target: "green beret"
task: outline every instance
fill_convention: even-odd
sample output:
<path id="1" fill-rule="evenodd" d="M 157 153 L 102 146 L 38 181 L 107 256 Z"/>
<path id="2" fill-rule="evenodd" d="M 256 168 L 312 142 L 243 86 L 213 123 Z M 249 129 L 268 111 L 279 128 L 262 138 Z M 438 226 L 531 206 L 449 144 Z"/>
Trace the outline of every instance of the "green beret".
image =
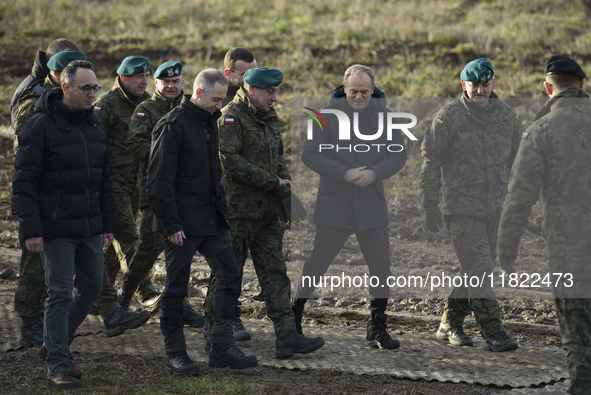
<path id="1" fill-rule="evenodd" d="M 77 60 L 85 60 L 85 55 L 81 52 L 73 50 L 64 50 L 53 55 L 47 63 L 48 68 L 53 71 L 62 72 L 65 67 L 71 62 Z"/>
<path id="2" fill-rule="evenodd" d="M 482 58 L 469 62 L 461 72 L 460 77 L 462 81 L 477 83 L 483 83 L 488 81 L 494 77 L 494 71 L 492 66 L 490 62 L 483 58 Z"/>
<path id="3" fill-rule="evenodd" d="M 175 76 L 179 76 L 182 72 L 183 63 L 176 61 L 167 61 L 158 67 L 153 77 L 157 79 L 164 78 L 171 78 Z"/>
<path id="4" fill-rule="evenodd" d="M 141 73 L 149 72 L 150 68 L 150 61 L 146 57 L 140 56 L 129 56 L 124 59 L 121 64 L 117 70 L 117 75 L 129 76 Z"/>
<path id="5" fill-rule="evenodd" d="M 262 67 L 264 68 L 255 68 L 247 70 L 244 75 L 243 79 L 245 83 L 252 86 L 265 89 L 274 86 L 280 85 L 283 80 L 283 74 L 280 70 L 276 69 L 271 69 Z"/>
<path id="6" fill-rule="evenodd" d="M 561 55 L 552 55 L 546 60 L 545 67 L 545 74 L 548 75 L 554 74 L 573 75 L 581 79 L 586 78 L 586 75 L 578 63 L 569 57 Z"/>

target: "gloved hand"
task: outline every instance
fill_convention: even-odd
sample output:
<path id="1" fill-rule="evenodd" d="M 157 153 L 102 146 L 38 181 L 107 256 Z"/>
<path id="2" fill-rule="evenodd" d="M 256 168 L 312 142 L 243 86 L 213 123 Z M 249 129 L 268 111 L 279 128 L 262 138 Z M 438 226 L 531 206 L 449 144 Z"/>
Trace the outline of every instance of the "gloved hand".
<path id="1" fill-rule="evenodd" d="M 288 184 L 283 184 L 276 188 L 274 192 L 277 196 L 278 210 L 279 217 L 282 222 L 299 222 L 307 217 L 307 212 L 299 199 L 290 189 Z"/>
<path id="2" fill-rule="evenodd" d="M 440 210 L 437 205 L 429 205 L 424 207 L 424 227 L 431 232 L 435 233 L 439 231 L 443 224 L 442 215 Z"/>
<path id="3" fill-rule="evenodd" d="M 509 275 L 516 272 L 512 265 L 513 262 L 509 262 L 508 260 L 502 259 L 499 256 L 498 261 L 500 266 L 503 273 L 508 276 Z"/>

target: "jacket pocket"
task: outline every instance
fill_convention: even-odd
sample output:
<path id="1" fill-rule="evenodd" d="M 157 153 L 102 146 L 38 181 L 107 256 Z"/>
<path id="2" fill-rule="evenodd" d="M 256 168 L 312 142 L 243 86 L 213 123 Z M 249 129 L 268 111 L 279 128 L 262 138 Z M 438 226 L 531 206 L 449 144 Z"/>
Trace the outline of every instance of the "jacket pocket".
<path id="1" fill-rule="evenodd" d="M 52 215 L 52 221 L 53 223 L 56 219 L 60 202 L 62 194 L 62 191 L 60 190 L 57 197 Z"/>
<path id="2" fill-rule="evenodd" d="M 464 232 L 465 224 L 457 222 L 452 220 L 449 224 L 449 229 L 452 234 L 458 236 L 462 234 Z"/>

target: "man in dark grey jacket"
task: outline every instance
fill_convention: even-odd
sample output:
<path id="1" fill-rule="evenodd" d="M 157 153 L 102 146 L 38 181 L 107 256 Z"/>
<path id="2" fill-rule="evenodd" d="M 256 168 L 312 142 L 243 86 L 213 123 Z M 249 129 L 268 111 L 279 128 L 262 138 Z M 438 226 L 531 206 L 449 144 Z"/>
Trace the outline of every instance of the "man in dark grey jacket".
<path id="1" fill-rule="evenodd" d="M 62 389 L 81 388 L 81 371 L 69 355 L 69 347 L 79 326 L 85 318 L 102 288 L 103 266 L 103 248 L 111 244 L 117 225 L 108 150 L 104 131 L 92 109 L 92 100 L 100 88 L 89 61 L 73 61 L 62 71 L 61 87 L 45 92 L 36 104 L 36 115 L 27 123 L 19 136 L 19 147 L 16 154 L 13 187 L 16 208 L 22 233 L 29 251 L 41 254 L 48 292 L 44 310 L 44 344 L 38 353 L 45 358 L 48 369 L 47 386 Z"/>
<path id="2" fill-rule="evenodd" d="M 389 349 L 399 348 L 400 343 L 387 333 L 385 312 L 389 294 L 386 281 L 390 274 L 390 258 L 388 232 L 388 213 L 382 181 L 396 174 L 404 165 L 407 157 L 399 130 L 392 130 L 392 138 L 388 142 L 386 131 L 374 141 L 361 140 L 351 129 L 351 140 L 347 140 L 347 145 L 364 145 L 357 150 L 321 149 L 331 146 L 345 145 L 344 141 L 339 143 L 340 127 L 337 116 L 326 115 L 327 130 L 315 129 L 311 140 L 306 141 L 302 157 L 302 162 L 321 176 L 313 220 L 317 228 L 312 255 L 306 262 L 296 288 L 293 310 L 296 318 L 296 325 L 300 334 L 303 309 L 306 301 L 314 291 L 313 284 L 303 284 L 302 277 L 317 278 L 324 274 L 351 234 L 355 233 L 371 275 L 379 279 L 382 286 L 370 287 L 371 303 L 371 317 L 367 325 L 367 339 L 368 345 Z M 366 135 L 376 134 L 380 127 L 386 125 L 387 110 L 384 94 L 375 87 L 375 78 L 372 70 L 367 66 L 353 65 L 346 70 L 343 85 L 333 92 L 328 109 L 342 111 L 350 121 L 350 125 L 354 126 L 354 119 L 358 120 L 357 129 Z M 365 145 L 371 148 L 366 151 Z"/>

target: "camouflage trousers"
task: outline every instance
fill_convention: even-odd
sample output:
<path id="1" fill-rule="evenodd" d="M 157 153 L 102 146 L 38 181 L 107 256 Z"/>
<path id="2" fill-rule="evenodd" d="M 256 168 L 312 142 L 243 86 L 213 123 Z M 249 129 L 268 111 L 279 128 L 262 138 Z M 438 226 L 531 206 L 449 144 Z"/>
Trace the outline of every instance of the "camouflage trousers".
<path id="1" fill-rule="evenodd" d="M 573 394 L 591 394 L 591 299 L 569 298 L 556 298 L 555 303 L 557 311 L 557 316 L 559 323 L 562 336 L 562 346 L 567 352 L 566 358 L 571 384 L 568 389 L 568 393 Z"/>
<path id="2" fill-rule="evenodd" d="M 493 270 L 493 263 L 496 258 L 496 248 L 497 234 L 500 218 L 500 214 L 491 218 L 487 221 L 473 217 L 463 216 L 452 216 L 447 219 L 448 225 L 452 235 L 452 242 L 460 263 L 460 276 L 466 274 L 468 278 L 475 276 L 481 279 L 484 273 L 490 274 Z M 468 286 L 454 287 L 447 298 L 442 321 L 453 326 L 463 326 L 464 318 L 473 312 L 476 320 L 486 338 L 498 331 L 504 329 L 501 319 L 500 308 L 489 282 L 485 281 L 478 287 L 472 287 Z"/>
<path id="3" fill-rule="evenodd" d="M 15 294 L 14 307 L 20 318 L 22 326 L 43 325 L 43 303 L 46 290 L 45 277 L 45 273 L 40 254 L 30 252 L 26 247 L 25 241 L 19 229 L 19 240 L 22 252 L 20 262 L 20 270 L 18 280 L 18 285 Z"/>
<path id="4" fill-rule="evenodd" d="M 136 297 L 140 302 L 150 295 L 145 293 L 148 287 L 141 287 L 142 282 L 149 278 L 153 266 L 158 257 L 164 250 L 165 239 L 163 233 L 153 231 L 154 215 L 150 206 L 145 206 L 140 209 L 141 214 L 139 234 L 139 244 L 133 256 L 123 277 L 123 289 L 127 292 L 135 292 Z M 190 305 L 187 296 L 183 300 L 183 308 Z M 144 189 L 143 193 L 147 192 Z"/>
<path id="5" fill-rule="evenodd" d="M 240 286 L 242 281 L 244 264 L 249 250 L 261 289 L 261 295 L 265 302 L 268 316 L 273 322 L 276 334 L 283 332 L 295 330 L 295 321 L 291 305 L 291 281 L 287 274 L 285 259 L 282 248 L 283 234 L 283 229 L 277 216 L 276 218 L 255 220 L 232 219 L 228 221 L 231 231 L 233 249 L 239 266 Z M 213 304 L 213 297 L 215 290 L 215 279 L 211 279 L 206 299 L 205 306 L 206 319 L 210 328 L 213 324 L 212 312 Z M 238 288 L 239 296 L 242 290 Z"/>

